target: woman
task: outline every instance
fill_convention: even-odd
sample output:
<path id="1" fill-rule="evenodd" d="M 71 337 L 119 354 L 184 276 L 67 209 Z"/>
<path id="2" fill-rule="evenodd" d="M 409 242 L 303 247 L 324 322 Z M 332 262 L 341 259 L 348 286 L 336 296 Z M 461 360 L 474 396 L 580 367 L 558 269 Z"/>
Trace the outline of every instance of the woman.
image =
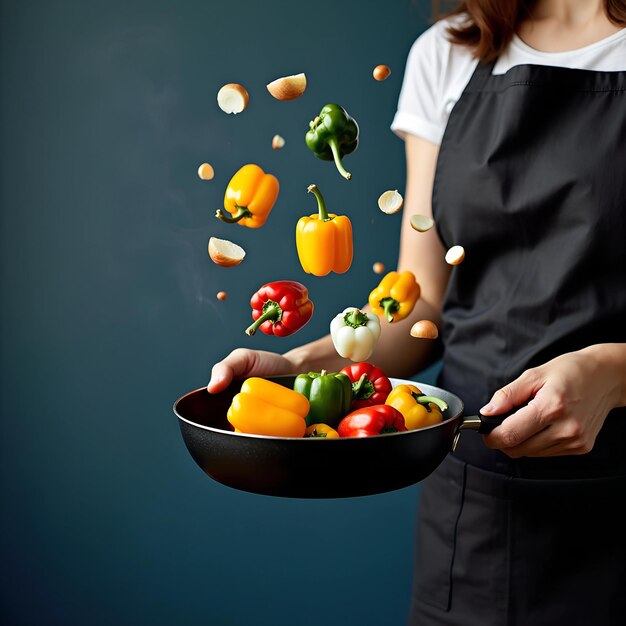
<path id="1" fill-rule="evenodd" d="M 393 130 L 406 140 L 407 183 L 398 268 L 415 273 L 423 293 L 409 320 L 385 325 L 372 361 L 394 376 L 414 376 L 435 357 L 430 343 L 407 340 L 408 328 L 419 319 L 433 319 L 442 330 L 443 366 L 438 384 L 462 396 L 467 411 L 495 415 L 517 409 L 487 437 L 465 431 L 457 448 L 422 485 L 411 624 L 498 625 L 622 624 L 626 613 L 626 534 L 616 508 L 626 491 L 626 363 L 626 5 L 618 0 L 539 0 L 531 3 L 468 0 L 446 19 L 435 24 L 418 39 L 410 52 Z M 282 355 L 238 349 L 213 367 L 209 392 L 221 391 L 234 377 L 281 374 L 344 367 L 328 336 Z M 408 223 L 411 213 L 432 213 L 438 228 L 417 236 Z M 453 269 L 443 261 L 447 247 L 463 244 L 468 258 Z"/>

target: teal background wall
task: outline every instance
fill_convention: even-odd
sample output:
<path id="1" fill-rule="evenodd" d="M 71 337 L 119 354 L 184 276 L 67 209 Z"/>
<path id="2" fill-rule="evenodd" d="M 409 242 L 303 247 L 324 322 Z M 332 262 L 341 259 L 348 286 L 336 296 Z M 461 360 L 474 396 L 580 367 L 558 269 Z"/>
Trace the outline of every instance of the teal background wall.
<path id="1" fill-rule="evenodd" d="M 360 306 L 379 279 L 370 269 L 376 260 L 395 267 L 400 216 L 383 216 L 375 203 L 382 190 L 404 188 L 404 146 L 390 131 L 410 43 L 428 26 L 429 2 L 320 1 L 311 3 L 280 1 L 2 1 L 0 18 L 1 370 L 1 549 L 0 622 L 9 625 L 117 625 L 313 626 L 405 624 L 409 604 L 414 522 L 419 486 L 373 497 L 312 501 L 264 497 L 228 489 L 205 476 L 186 452 L 172 408 L 175 398 L 207 383 L 211 364 L 239 345 L 281 352 L 325 333 L 330 318 L 346 306 Z M 347 275 L 315 278 L 301 272 L 292 235 L 297 218 L 316 209 L 305 188 L 313 181 L 322 189 L 331 210 L 348 214 L 354 223 L 355 259 Z M 249 297 L 265 281 L 285 278 L 304 281 L 317 308 L 312 321 L 298 334 L 282 339 L 242 333 L 250 320 Z M 220 223 L 213 215 L 234 172 L 246 162 L 256 162 L 281 180 L 281 194 L 267 225 L 256 231 Z M 342 104 L 361 124 L 361 145 L 346 161 L 354 180 L 343 181 L 331 163 L 319 161 L 303 145 L 308 122 L 327 101 Z M 249 251 L 243 264 L 233 269 L 218 268 L 207 257 L 207 240 L 211 235 L 234 240 Z M 299 100 L 278 103 L 264 86 L 278 76 L 306 72 L 309 88 Z M 227 81 L 244 83 L 252 99 L 242 115 L 225 115 L 216 105 L 216 92 Z M 390 65 L 393 75 L 382 84 L 372 80 L 371 69 L 380 62 Z M 199 181 L 196 167 L 207 160 L 217 171 L 214 181 Z M 274 152 L 269 145 L 275 132 L 286 137 L 285 149 Z M 228 291 L 228 301 L 216 301 L 218 290 Z"/>

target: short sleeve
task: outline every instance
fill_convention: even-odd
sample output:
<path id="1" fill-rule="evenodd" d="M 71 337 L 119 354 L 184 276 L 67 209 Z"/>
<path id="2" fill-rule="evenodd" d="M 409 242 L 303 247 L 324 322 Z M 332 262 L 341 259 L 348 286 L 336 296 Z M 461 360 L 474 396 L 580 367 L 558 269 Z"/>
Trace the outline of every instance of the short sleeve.
<path id="1" fill-rule="evenodd" d="M 441 86 L 441 78 L 445 71 L 444 63 L 449 53 L 450 43 L 447 38 L 445 30 L 446 22 L 438 22 L 423 33 L 413 44 L 408 55 L 396 113 L 391 125 L 391 130 L 403 139 L 406 133 L 419 136 L 434 144 L 440 145 L 444 133 L 447 117 Z"/>

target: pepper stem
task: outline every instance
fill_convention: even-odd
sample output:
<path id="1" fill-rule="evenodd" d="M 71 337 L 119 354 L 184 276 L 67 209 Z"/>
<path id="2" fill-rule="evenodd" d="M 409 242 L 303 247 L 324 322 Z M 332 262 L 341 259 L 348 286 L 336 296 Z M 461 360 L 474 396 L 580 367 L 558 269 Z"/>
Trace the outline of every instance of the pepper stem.
<path id="1" fill-rule="evenodd" d="M 352 174 L 345 170 L 342 164 L 337 139 L 333 137 L 329 137 L 327 142 L 330 147 L 333 154 L 334 160 L 337 168 L 341 175 L 348 180 L 351 180 Z"/>
<path id="2" fill-rule="evenodd" d="M 434 396 L 420 395 L 416 397 L 417 402 L 424 405 L 428 408 L 428 403 L 433 403 L 442 411 L 446 410 L 448 407 L 447 403 L 441 399 Z"/>
<path id="3" fill-rule="evenodd" d="M 262 314 L 244 331 L 248 336 L 252 336 L 261 325 L 266 321 L 270 320 L 273 322 L 279 321 L 281 319 L 283 311 L 277 302 L 269 300 L 263 305 Z"/>
<path id="4" fill-rule="evenodd" d="M 393 314 L 397 312 L 400 307 L 400 303 L 395 299 L 391 297 L 386 297 L 381 299 L 379 303 L 383 310 L 386 318 L 389 323 L 393 322 L 394 320 Z"/>
<path id="5" fill-rule="evenodd" d="M 361 326 L 365 326 L 369 321 L 368 315 L 357 309 L 353 309 L 344 315 L 343 319 L 345 324 L 353 328 L 357 328 Z"/>
<path id="6" fill-rule="evenodd" d="M 314 194 L 317 200 L 318 204 L 318 217 L 319 221 L 328 221 L 333 218 L 329 217 L 324 198 L 318 188 L 315 184 L 310 184 L 306 191 Z"/>
<path id="7" fill-rule="evenodd" d="M 368 378 L 365 372 L 352 386 L 353 396 L 355 400 L 366 400 L 370 398 L 375 392 L 375 388 L 372 382 Z"/>
<path id="8" fill-rule="evenodd" d="M 237 213 L 231 216 L 229 216 L 219 208 L 214 215 L 221 220 L 227 223 L 235 223 L 239 222 L 242 218 L 247 217 L 251 217 L 252 215 L 248 208 L 240 205 L 235 205 L 237 209 Z"/>

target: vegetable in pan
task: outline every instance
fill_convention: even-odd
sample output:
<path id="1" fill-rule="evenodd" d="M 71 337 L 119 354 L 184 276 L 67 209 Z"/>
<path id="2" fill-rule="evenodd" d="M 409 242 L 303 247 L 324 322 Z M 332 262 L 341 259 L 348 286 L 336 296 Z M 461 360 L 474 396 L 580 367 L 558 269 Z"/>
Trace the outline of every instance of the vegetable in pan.
<path id="1" fill-rule="evenodd" d="M 340 437 L 366 437 L 383 434 L 399 432 L 407 430 L 403 416 L 397 409 L 390 405 L 384 404 L 380 404 L 362 408 L 352 412 L 342 419 L 337 429 Z"/>
<path id="2" fill-rule="evenodd" d="M 328 425 L 323 423 L 313 424 L 307 428 L 304 437 L 307 438 L 318 438 L 335 439 L 339 438 L 338 432 L 333 428 Z"/>
<path id="3" fill-rule="evenodd" d="M 423 394 L 419 388 L 414 385 L 406 384 L 401 384 L 393 389 L 389 394 L 386 400 L 386 404 L 394 407 L 401 412 L 404 417 L 405 424 L 408 430 L 412 430 L 436 424 L 443 420 L 442 412 L 449 407 L 446 402 L 434 396 L 430 396 Z"/>
<path id="4" fill-rule="evenodd" d="M 303 437 L 306 430 L 305 416 L 309 413 L 309 402 L 305 396 L 277 383 L 258 377 L 251 377 L 244 381 L 239 393 L 235 395 L 227 412 L 227 419 L 233 426 L 236 432 L 281 437 Z"/>
<path id="5" fill-rule="evenodd" d="M 341 419 L 349 412 L 352 398 L 352 387 L 350 379 L 346 374 L 341 372 L 327 373 L 325 369 L 320 372 L 312 372 L 298 375 L 295 379 L 292 389 L 302 394 L 308 399 L 310 406 L 306 419 L 307 425 L 323 423 L 336 427 Z"/>
<path id="6" fill-rule="evenodd" d="M 354 410 L 373 405 L 385 403 L 387 397 L 392 390 L 392 386 L 391 382 L 381 369 L 368 362 L 358 362 L 343 368 L 341 372 L 346 374 L 352 382 L 352 399 L 351 408 Z"/>

